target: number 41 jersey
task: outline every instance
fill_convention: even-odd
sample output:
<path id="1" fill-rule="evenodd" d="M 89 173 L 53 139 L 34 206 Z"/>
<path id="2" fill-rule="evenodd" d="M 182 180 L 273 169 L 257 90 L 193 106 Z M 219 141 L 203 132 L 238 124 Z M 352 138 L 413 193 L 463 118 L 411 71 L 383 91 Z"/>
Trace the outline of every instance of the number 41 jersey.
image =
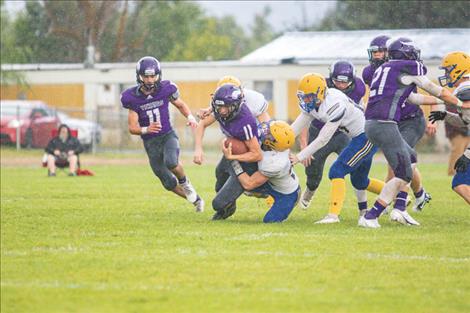
<path id="1" fill-rule="evenodd" d="M 141 135 L 142 139 L 148 139 L 154 137 L 161 136 L 172 130 L 172 127 L 170 122 L 169 105 L 170 100 L 176 100 L 179 96 L 178 86 L 172 82 L 167 80 L 160 81 L 159 87 L 151 94 L 145 95 L 139 90 L 139 86 L 134 86 L 124 91 L 121 95 L 121 102 L 123 107 L 137 113 L 139 118 L 138 120 L 141 127 L 149 126 L 150 122 L 160 122 L 163 128 L 157 133 L 149 133 Z"/>
<path id="2" fill-rule="evenodd" d="M 400 121 L 401 117 L 401 113 L 402 106 L 412 91 L 416 88 L 415 84 L 406 85 L 401 82 L 401 77 L 406 75 L 413 76 L 422 76 L 426 74 L 427 70 L 425 66 L 420 62 L 412 60 L 392 60 L 381 65 L 374 73 L 370 88 L 370 94 L 365 114 L 366 120 Z"/>

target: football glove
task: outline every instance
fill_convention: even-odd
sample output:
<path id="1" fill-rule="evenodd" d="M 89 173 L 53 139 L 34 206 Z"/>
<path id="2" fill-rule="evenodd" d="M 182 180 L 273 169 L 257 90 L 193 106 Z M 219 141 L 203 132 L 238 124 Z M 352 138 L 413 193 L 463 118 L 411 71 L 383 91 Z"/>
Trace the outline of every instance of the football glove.
<path id="1" fill-rule="evenodd" d="M 464 155 L 463 155 L 455 162 L 454 169 L 458 172 L 465 172 L 467 169 L 470 163 L 470 159 L 468 158 Z"/>
<path id="2" fill-rule="evenodd" d="M 433 123 L 433 125 L 436 121 L 440 120 L 444 120 L 447 114 L 447 112 L 445 111 L 432 111 L 429 116 L 429 121 Z"/>

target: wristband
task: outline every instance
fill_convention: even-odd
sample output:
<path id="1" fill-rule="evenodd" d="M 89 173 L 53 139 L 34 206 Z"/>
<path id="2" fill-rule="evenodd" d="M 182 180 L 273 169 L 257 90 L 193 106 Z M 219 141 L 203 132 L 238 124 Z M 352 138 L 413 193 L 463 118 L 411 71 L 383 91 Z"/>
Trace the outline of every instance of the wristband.
<path id="1" fill-rule="evenodd" d="M 190 113 L 187 117 L 187 119 L 190 123 L 191 122 L 197 123 L 197 121 L 193 115 L 191 114 Z"/>
<path id="2" fill-rule="evenodd" d="M 231 165 L 236 175 L 237 176 L 238 176 L 244 173 L 244 171 L 240 164 L 237 160 L 233 160 L 232 162 L 231 160 Z"/>
<path id="3" fill-rule="evenodd" d="M 147 134 L 148 132 L 148 127 L 141 127 L 141 134 Z"/>
<path id="4" fill-rule="evenodd" d="M 459 98 L 458 101 L 456 105 L 458 107 L 462 107 L 463 105 L 463 103 Z"/>

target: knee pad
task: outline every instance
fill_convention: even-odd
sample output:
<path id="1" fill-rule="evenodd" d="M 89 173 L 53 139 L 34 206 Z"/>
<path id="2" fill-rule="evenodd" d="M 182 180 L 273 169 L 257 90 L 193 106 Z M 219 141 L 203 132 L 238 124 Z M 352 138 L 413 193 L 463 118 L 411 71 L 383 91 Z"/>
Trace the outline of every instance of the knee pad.
<path id="1" fill-rule="evenodd" d="M 358 177 L 354 175 L 352 175 L 351 178 L 351 182 L 354 188 L 358 190 L 366 190 L 369 184 L 369 180 L 366 176 L 365 180 L 363 177 Z"/>
<path id="2" fill-rule="evenodd" d="M 342 178 L 348 173 L 349 169 L 346 165 L 341 162 L 337 161 L 336 160 L 330 168 L 329 173 L 329 179 Z"/>
<path id="3" fill-rule="evenodd" d="M 171 170 L 178 166 L 178 162 L 177 159 L 175 163 L 175 160 L 169 160 L 165 158 L 164 163 L 166 167 L 170 170 Z"/>
<path id="4" fill-rule="evenodd" d="M 171 191 L 175 189 L 177 185 L 177 181 L 176 177 L 171 177 L 171 179 L 169 178 L 160 178 L 161 182 L 165 189 Z"/>

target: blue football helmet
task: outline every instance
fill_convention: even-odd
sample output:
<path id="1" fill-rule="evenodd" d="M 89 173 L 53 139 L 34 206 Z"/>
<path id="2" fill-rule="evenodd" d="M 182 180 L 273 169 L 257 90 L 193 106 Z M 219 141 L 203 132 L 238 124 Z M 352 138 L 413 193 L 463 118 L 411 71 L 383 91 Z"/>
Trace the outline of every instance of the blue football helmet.
<path id="1" fill-rule="evenodd" d="M 158 88 L 161 82 L 162 74 L 160 63 L 157 59 L 151 56 L 145 56 L 138 61 L 136 65 L 136 79 L 138 84 L 143 88 L 148 91 L 152 90 L 154 88 Z M 142 78 L 144 76 L 156 76 L 157 78 L 156 82 L 152 84 L 145 84 Z"/>

